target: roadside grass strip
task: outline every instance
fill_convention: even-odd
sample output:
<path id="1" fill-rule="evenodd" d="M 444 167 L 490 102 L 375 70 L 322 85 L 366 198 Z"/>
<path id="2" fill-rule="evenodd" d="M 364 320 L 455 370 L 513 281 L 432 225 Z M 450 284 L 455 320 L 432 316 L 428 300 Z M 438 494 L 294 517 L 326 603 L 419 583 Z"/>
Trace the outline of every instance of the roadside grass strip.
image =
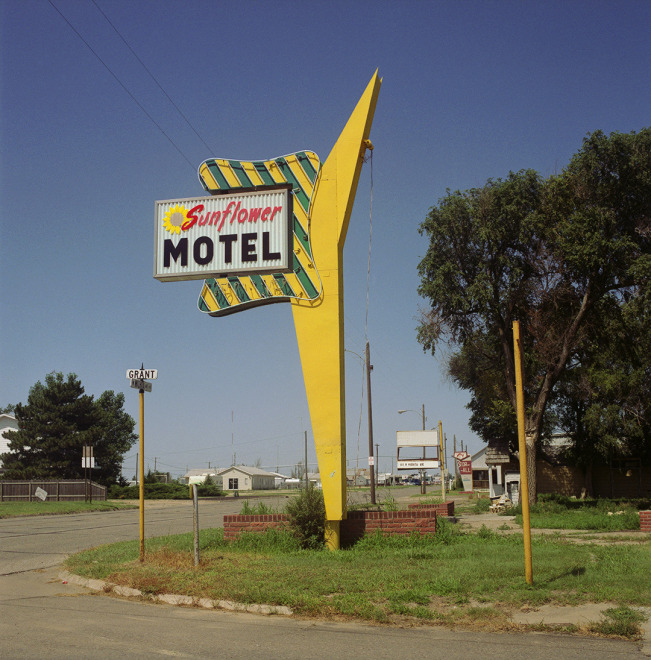
<path id="1" fill-rule="evenodd" d="M 225 542 L 222 529 L 202 530 L 200 537 L 200 566 L 194 568 L 192 533 L 147 540 L 145 562 L 139 562 L 139 544 L 137 540 L 109 545 L 79 553 L 66 561 L 66 567 L 71 573 L 137 589 L 146 594 L 184 594 L 192 599 L 286 606 L 299 616 L 338 617 L 388 623 L 403 621 L 439 623 L 509 630 L 509 614 L 517 609 L 550 604 L 571 605 L 592 602 L 614 604 L 611 628 L 585 629 L 581 632 L 631 636 L 639 634 L 640 621 L 628 613 L 632 607 L 651 607 L 651 542 L 626 546 L 576 545 L 557 537 L 533 538 L 534 585 L 525 583 L 522 539 L 515 535 L 502 535 L 483 528 L 474 534 L 461 534 L 450 523 L 445 524 L 435 537 L 366 537 L 350 549 L 333 552 L 322 550 L 303 550 L 288 532 L 270 531 L 264 534 L 245 534 L 233 543 Z"/>
<path id="2" fill-rule="evenodd" d="M 47 515 L 74 514 L 86 512 L 101 512 L 136 508 L 134 505 L 120 504 L 112 502 L 102 501 L 85 502 L 81 501 L 70 502 L 60 501 L 43 501 L 24 502 L 4 502 L 0 503 L 0 518 L 22 517 L 26 516 Z"/>

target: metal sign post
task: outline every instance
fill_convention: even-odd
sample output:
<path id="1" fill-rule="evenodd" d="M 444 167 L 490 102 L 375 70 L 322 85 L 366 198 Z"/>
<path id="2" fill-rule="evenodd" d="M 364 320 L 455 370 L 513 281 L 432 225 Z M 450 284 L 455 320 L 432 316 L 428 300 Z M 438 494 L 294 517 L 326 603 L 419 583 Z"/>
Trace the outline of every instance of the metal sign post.
<path id="1" fill-rule="evenodd" d="M 144 378 L 157 379 L 159 373 L 154 369 L 145 370 L 142 365 L 140 369 L 128 369 L 125 376 L 130 380 L 130 386 L 139 390 L 139 511 L 140 545 L 140 561 L 144 562 L 145 549 L 144 538 L 144 391 L 152 392 L 152 384 L 146 381 Z"/>
<path id="2" fill-rule="evenodd" d="M 90 445 L 83 445 L 82 462 L 82 466 L 84 470 L 85 492 L 85 501 L 89 501 L 92 502 L 92 470 L 95 466 L 94 464 L 93 447 Z M 88 470 L 91 470 L 90 475 L 90 491 L 88 487 Z"/>
<path id="3" fill-rule="evenodd" d="M 525 438 L 525 424 L 524 399 L 520 337 L 520 328 L 519 321 L 513 321 L 513 333 L 515 368 L 517 417 L 518 427 L 519 453 L 521 489 L 520 501 L 522 505 L 523 523 L 523 534 L 525 561 L 525 578 L 528 585 L 533 583 L 530 518 L 527 464 L 527 454 Z"/>

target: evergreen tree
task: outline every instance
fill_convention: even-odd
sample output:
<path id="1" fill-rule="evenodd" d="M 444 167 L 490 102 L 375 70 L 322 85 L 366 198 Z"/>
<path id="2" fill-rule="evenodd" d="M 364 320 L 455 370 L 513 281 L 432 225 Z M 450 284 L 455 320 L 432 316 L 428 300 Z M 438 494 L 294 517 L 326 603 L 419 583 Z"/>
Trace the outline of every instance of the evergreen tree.
<path id="1" fill-rule="evenodd" d="M 98 468 L 92 471 L 92 479 L 108 485 L 116 482 L 120 473 L 122 456 L 133 444 L 138 437 L 133 433 L 135 421 L 122 410 L 124 395 L 106 391 L 96 400 L 91 396 L 84 393 L 84 388 L 75 374 L 69 374 L 66 378 L 61 372 L 47 374 L 44 385 L 40 381 L 30 388 L 27 404 L 18 403 L 14 409 L 19 430 L 7 432 L 9 452 L 0 456 L 6 471 L 4 476 L 8 479 L 74 479 L 83 477 L 82 456 L 84 445 L 93 446 L 95 461 Z"/>

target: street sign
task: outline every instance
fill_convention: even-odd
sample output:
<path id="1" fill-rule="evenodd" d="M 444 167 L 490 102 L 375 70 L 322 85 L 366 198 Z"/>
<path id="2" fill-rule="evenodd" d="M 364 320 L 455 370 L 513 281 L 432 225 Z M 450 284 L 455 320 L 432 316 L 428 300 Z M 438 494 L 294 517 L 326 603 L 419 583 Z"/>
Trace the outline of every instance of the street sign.
<path id="1" fill-rule="evenodd" d="M 157 369 L 146 369 L 143 368 L 139 369 L 128 369 L 126 372 L 126 379 L 143 379 L 152 380 L 158 378 L 158 374 Z"/>
<path id="2" fill-rule="evenodd" d="M 136 389 L 145 391 L 150 392 L 152 391 L 152 384 L 149 382 L 139 378 L 132 378 L 130 381 L 130 386 Z"/>
<path id="3" fill-rule="evenodd" d="M 470 458 L 470 454 L 468 452 L 464 451 L 458 451 L 453 454 L 454 458 L 458 460 L 462 461 L 468 458 Z"/>

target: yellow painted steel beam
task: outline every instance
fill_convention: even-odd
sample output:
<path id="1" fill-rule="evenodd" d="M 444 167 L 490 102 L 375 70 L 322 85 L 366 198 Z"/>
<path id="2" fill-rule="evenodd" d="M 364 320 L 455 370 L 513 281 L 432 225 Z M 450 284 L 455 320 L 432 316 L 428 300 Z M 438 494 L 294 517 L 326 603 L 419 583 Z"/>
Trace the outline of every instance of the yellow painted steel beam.
<path id="1" fill-rule="evenodd" d="M 310 238 L 315 264 L 321 278 L 322 287 L 320 295 L 314 301 L 292 300 L 292 307 L 326 508 L 326 543 L 332 550 L 340 547 L 340 521 L 346 518 L 346 450 L 344 368 L 343 261 L 343 248 L 366 149 L 372 147 L 369 138 L 371 126 L 381 83 L 376 71 L 320 171 L 310 213 Z"/>

